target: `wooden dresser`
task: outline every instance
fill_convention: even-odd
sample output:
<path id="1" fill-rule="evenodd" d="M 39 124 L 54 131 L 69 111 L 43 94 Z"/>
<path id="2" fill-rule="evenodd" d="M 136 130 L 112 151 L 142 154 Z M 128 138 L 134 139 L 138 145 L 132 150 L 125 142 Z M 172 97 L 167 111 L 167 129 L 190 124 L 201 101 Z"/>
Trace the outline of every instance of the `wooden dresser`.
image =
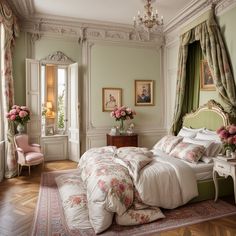
<path id="1" fill-rule="evenodd" d="M 138 147 L 138 136 L 137 134 L 127 135 L 118 135 L 112 136 L 114 135 L 107 134 L 107 145 L 110 146 L 116 146 L 117 148 L 122 147 L 131 146 Z"/>

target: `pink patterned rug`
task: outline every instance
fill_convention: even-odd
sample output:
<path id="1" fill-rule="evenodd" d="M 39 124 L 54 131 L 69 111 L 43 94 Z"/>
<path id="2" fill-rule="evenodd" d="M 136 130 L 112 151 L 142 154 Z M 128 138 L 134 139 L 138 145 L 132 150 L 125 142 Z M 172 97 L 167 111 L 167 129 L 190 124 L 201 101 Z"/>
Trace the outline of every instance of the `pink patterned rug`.
<path id="1" fill-rule="evenodd" d="M 148 224 L 137 226 L 119 226 L 114 223 L 109 229 L 100 235 L 110 236 L 147 235 L 173 229 L 179 227 L 198 223 L 209 220 L 231 215 L 236 214 L 236 206 L 230 204 L 221 200 L 217 201 L 217 203 L 211 200 L 197 203 L 189 204 L 174 210 L 162 210 L 166 217 L 166 218 Z M 58 190 L 55 181 L 55 177 L 62 174 L 75 172 L 78 170 L 75 169 L 71 170 L 48 172 L 43 173 L 41 177 L 41 183 L 38 201 L 33 224 L 32 235 L 36 236 L 40 235 L 45 236 L 49 235 L 58 236 L 88 236 L 95 235 L 94 230 L 77 230 L 72 232 L 68 229 L 66 224 Z"/>

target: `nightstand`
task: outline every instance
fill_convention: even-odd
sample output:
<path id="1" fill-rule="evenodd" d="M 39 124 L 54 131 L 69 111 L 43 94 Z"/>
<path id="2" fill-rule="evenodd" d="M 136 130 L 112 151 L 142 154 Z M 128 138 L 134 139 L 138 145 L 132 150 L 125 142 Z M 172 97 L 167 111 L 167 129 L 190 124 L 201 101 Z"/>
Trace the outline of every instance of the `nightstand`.
<path id="1" fill-rule="evenodd" d="M 107 134 L 107 145 L 110 146 L 116 146 L 117 148 L 122 147 L 132 146 L 137 147 L 138 145 L 138 136 L 137 134 L 127 135 L 114 135 Z"/>
<path id="2" fill-rule="evenodd" d="M 234 186 L 234 190 L 235 204 L 236 202 L 236 159 L 235 161 L 231 161 L 223 160 L 218 158 L 214 158 L 213 176 L 214 183 L 215 187 L 215 201 L 217 201 L 218 197 L 218 187 L 217 174 L 222 177 L 228 178 L 226 177 L 231 176 L 233 180 Z"/>

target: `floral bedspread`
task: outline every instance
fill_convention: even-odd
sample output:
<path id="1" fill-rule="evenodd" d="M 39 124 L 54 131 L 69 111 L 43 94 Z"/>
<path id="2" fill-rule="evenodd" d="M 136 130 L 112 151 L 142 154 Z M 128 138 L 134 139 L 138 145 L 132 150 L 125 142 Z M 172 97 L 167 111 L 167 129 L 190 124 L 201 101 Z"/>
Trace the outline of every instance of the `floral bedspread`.
<path id="1" fill-rule="evenodd" d="M 91 149 L 84 153 L 80 160 L 79 165 L 83 182 L 86 189 L 88 205 L 89 218 L 90 222 L 96 233 L 100 233 L 109 227 L 112 224 L 114 213 L 117 224 L 130 225 L 146 223 L 164 217 L 164 216 L 158 207 L 170 208 L 174 208 L 184 204 L 191 199 L 198 195 L 197 186 L 194 173 L 191 168 L 177 160 L 172 161 L 171 158 L 166 157 L 160 158 L 155 158 L 146 150 L 130 148 L 122 152 L 114 147 L 108 146 L 109 147 L 95 148 Z"/>

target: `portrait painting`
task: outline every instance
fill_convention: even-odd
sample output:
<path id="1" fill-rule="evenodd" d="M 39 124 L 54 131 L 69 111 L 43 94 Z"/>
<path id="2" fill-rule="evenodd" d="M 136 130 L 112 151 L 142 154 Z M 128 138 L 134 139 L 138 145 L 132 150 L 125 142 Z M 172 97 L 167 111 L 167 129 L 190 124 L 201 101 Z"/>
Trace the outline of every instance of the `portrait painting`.
<path id="1" fill-rule="evenodd" d="M 210 69 L 206 60 L 202 60 L 201 63 L 201 71 L 200 75 L 201 85 L 201 90 L 205 90 L 207 91 L 214 90 L 216 89 L 214 83 L 213 77 L 211 73 Z"/>
<path id="2" fill-rule="evenodd" d="M 103 104 L 102 108 L 103 112 L 107 112 L 111 111 L 116 107 L 120 107 L 122 104 L 122 89 L 120 88 L 103 88 L 102 90 Z"/>
<path id="3" fill-rule="evenodd" d="M 135 106 L 149 106 L 154 105 L 154 101 L 153 84 L 153 80 L 135 80 Z"/>

